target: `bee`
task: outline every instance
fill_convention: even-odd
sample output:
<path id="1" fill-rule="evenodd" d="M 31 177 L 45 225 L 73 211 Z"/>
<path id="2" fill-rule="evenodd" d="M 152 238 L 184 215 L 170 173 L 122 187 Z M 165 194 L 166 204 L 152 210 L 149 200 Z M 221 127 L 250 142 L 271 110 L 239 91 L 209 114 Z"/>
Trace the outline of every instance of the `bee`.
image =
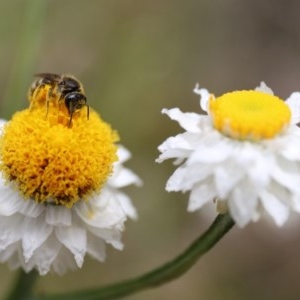
<path id="1" fill-rule="evenodd" d="M 87 108 L 87 119 L 89 119 L 89 105 L 87 105 L 87 101 L 82 84 L 74 76 L 68 75 L 62 75 L 50 73 L 39 73 L 39 74 L 34 75 L 38 77 L 33 83 L 29 91 L 29 98 L 34 106 L 35 101 L 40 101 L 40 98 L 46 97 L 46 112 L 48 115 L 49 106 L 49 102 L 53 100 L 53 99 L 57 99 L 58 103 L 64 103 L 68 111 L 70 117 L 68 127 L 70 127 L 72 123 L 73 114 L 81 109 L 86 106 Z M 41 94 L 43 92 L 47 95 Z"/>
<path id="2" fill-rule="evenodd" d="M 29 101 L 31 102 L 30 105 L 33 108 L 35 104 L 39 103 L 43 103 L 46 101 L 48 107 L 48 105 L 50 100 L 53 96 L 54 89 L 57 84 L 59 81 L 61 76 L 60 75 L 52 74 L 42 74 L 41 74 L 34 75 L 38 77 L 32 84 L 29 90 L 28 95 Z"/>

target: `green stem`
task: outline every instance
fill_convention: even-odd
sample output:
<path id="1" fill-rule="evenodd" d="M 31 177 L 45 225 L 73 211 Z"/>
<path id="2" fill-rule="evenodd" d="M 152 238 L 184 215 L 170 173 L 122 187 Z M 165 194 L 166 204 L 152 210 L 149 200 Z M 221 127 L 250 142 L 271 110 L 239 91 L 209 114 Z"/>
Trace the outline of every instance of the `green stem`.
<path id="1" fill-rule="evenodd" d="M 81 299 L 90 300 L 100 300 L 117 299 L 137 292 L 146 289 L 164 284 L 180 276 L 190 269 L 200 257 L 214 246 L 233 226 L 234 222 L 228 214 L 223 215 L 219 215 L 207 231 L 196 240 L 181 254 L 171 261 L 141 276 L 97 289 L 68 293 L 44 296 L 40 296 L 33 298 L 36 300 L 56 300 L 60 299 L 67 300 L 77 300 Z"/>
<path id="2" fill-rule="evenodd" d="M 38 272 L 36 271 L 31 271 L 30 273 L 26 273 L 22 270 L 19 274 L 11 291 L 6 300 L 27 300 L 31 299 L 32 290 L 36 281 L 38 277 Z"/>
<path id="3" fill-rule="evenodd" d="M 46 14 L 46 10 L 48 1 L 44 0 L 26 0 L 23 15 L 22 25 L 18 33 L 19 39 L 14 60 L 4 94 L 3 98 L 4 100 L 1 106 L 2 117 L 9 118 L 11 114 L 15 111 L 17 103 L 24 103 L 26 101 L 26 93 L 29 85 L 28 80 L 32 79 L 34 66 L 38 56 L 38 50 L 40 45 L 41 35 Z"/>

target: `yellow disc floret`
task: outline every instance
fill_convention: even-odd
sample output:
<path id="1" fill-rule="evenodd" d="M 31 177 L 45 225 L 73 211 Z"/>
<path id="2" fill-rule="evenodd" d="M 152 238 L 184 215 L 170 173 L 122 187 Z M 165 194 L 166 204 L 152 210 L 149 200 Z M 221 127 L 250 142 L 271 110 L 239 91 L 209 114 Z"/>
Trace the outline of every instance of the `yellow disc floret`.
<path id="1" fill-rule="evenodd" d="M 236 91 L 231 93 L 227 93 L 215 99 L 211 99 L 209 105 L 209 109 L 213 124 L 216 129 L 224 134 L 237 139 L 248 140 L 259 140 L 272 138 L 283 131 L 289 123 L 291 118 L 291 111 L 284 101 L 277 97 L 272 95 L 257 91 Z"/>
<path id="2" fill-rule="evenodd" d="M 15 114 L 10 122 L 5 125 L 0 141 L 0 168 L 8 182 L 12 182 L 25 198 L 31 198 L 40 203 L 50 203 L 72 207 L 78 200 L 83 199 L 95 192 L 99 191 L 111 173 L 114 163 L 117 159 L 115 142 L 119 139 L 117 133 L 91 109 L 88 121 L 85 109 L 76 112 L 73 119 L 72 126 L 68 128 L 69 116 L 65 108 L 55 109 L 50 105 L 47 113 L 44 104 L 32 109 L 27 109 Z"/>

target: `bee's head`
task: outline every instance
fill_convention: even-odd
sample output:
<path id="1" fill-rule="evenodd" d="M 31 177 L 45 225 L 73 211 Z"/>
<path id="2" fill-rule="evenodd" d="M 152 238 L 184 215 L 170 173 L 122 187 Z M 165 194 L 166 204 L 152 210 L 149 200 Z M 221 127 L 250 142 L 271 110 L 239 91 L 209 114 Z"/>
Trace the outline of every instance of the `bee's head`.
<path id="1" fill-rule="evenodd" d="M 70 115 L 74 113 L 76 111 L 82 108 L 87 105 L 86 102 L 86 96 L 79 92 L 69 92 L 65 97 L 65 104 L 68 110 Z"/>

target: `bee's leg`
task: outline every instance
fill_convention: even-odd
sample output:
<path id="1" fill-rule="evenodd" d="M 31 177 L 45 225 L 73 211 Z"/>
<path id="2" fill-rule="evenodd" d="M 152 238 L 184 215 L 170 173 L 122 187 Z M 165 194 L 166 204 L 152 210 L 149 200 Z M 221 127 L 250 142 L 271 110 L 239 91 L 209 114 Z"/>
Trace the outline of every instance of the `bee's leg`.
<path id="1" fill-rule="evenodd" d="M 33 110 L 34 108 L 35 103 L 40 101 L 37 100 L 38 98 L 42 87 L 43 89 L 44 85 L 44 84 L 37 86 L 32 92 L 32 90 L 30 91 L 29 98 L 31 99 L 30 106 L 30 110 Z"/>
<path id="2" fill-rule="evenodd" d="M 65 103 L 63 102 L 65 102 L 62 94 L 60 94 L 57 102 L 58 107 L 58 111 L 60 111 L 62 107 L 62 103 L 64 106 Z"/>
<path id="3" fill-rule="evenodd" d="M 86 105 L 87 109 L 87 120 L 89 120 L 89 105 Z"/>
<path id="4" fill-rule="evenodd" d="M 34 96 L 36 92 L 36 90 L 30 90 L 28 93 L 28 97 L 30 101 L 30 107 L 29 105 L 31 112 L 34 108 L 34 101 L 35 103 L 34 98 L 35 100 Z"/>
<path id="5" fill-rule="evenodd" d="M 68 128 L 70 128 L 72 123 L 72 119 L 74 111 L 73 110 L 70 114 L 70 120 L 69 118 Z"/>
<path id="6" fill-rule="evenodd" d="M 52 89 L 53 91 L 52 87 L 50 87 L 46 96 L 46 117 L 48 116 L 49 108 L 49 104 L 53 96 Z"/>
<path id="7" fill-rule="evenodd" d="M 46 104 L 46 119 L 48 117 L 49 105 L 49 101 L 47 97 Z"/>

